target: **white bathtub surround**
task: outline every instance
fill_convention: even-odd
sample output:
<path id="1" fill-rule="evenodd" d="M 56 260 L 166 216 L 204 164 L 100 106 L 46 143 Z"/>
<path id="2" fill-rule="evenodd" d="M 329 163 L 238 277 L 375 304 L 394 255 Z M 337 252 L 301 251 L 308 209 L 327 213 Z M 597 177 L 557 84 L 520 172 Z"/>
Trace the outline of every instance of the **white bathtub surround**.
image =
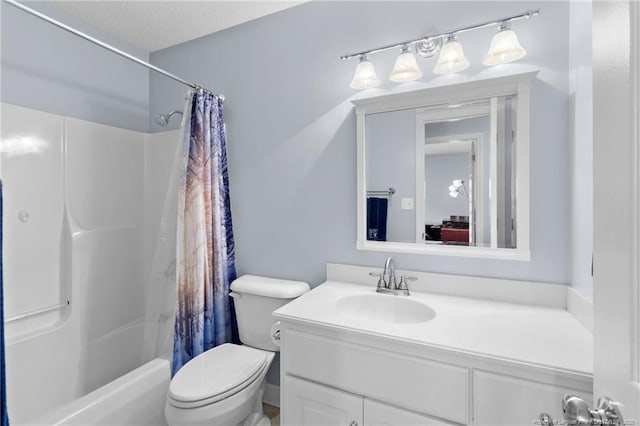
<path id="1" fill-rule="evenodd" d="M 282 397 L 284 402 L 283 425 L 303 426 L 312 413 L 308 409 L 315 404 L 325 404 L 322 421 L 329 423 L 335 419 L 362 423 L 362 412 L 369 422 L 392 422 L 396 424 L 463 424 L 490 425 L 530 424 L 543 411 L 553 410 L 552 416 L 559 417 L 561 397 L 566 393 L 574 392 L 590 398 L 592 385 L 593 343 L 591 333 L 561 306 L 539 306 L 542 298 L 535 296 L 538 306 L 422 292 L 419 278 L 411 287 L 412 293 L 409 297 L 377 294 L 375 279 L 368 277 L 366 285 L 337 281 L 328 281 L 273 313 L 282 323 Z M 352 303 L 359 298 L 369 298 L 366 304 Z M 561 295 L 549 302 L 557 305 Z M 436 315 L 431 319 L 430 310 Z"/>
<path id="2" fill-rule="evenodd" d="M 418 279 L 409 284 L 412 291 L 423 292 L 503 302 L 560 309 L 567 309 L 587 330 L 592 331 L 593 315 L 593 303 L 584 298 L 571 287 L 559 284 L 553 284 L 471 276 L 442 274 L 416 271 L 396 270 L 396 276 L 404 275 L 413 276 Z M 375 285 L 374 279 L 368 274 L 372 272 L 382 272 L 382 268 L 330 263 L 326 263 L 327 281 L 341 281 L 369 285 Z"/>
<path id="3" fill-rule="evenodd" d="M 2 176 L 6 192 L 5 203 L 6 251 L 18 255 L 5 258 L 5 308 L 9 322 L 6 327 L 7 381 L 10 419 L 18 424 L 81 396 L 141 365 L 141 344 L 144 328 L 144 289 L 142 265 L 142 206 L 144 134 L 2 103 Z M 31 144 L 35 151 L 18 155 L 8 149 L 8 142 L 17 136 L 41 143 Z M 29 212 L 29 221 L 20 220 L 17 213 L 21 210 Z M 54 308 L 40 315 L 37 311 Z"/>
<path id="4" fill-rule="evenodd" d="M 5 257 L 5 313 L 9 321 L 6 326 L 7 388 L 11 423 L 21 424 L 74 400 L 135 369 L 155 357 L 157 325 L 165 308 L 166 299 L 159 300 L 157 310 L 146 316 L 147 281 L 145 254 L 152 246 L 149 236 L 157 234 L 160 210 L 154 208 L 155 202 L 162 203 L 166 186 L 161 178 L 168 169 L 145 167 L 145 161 L 162 157 L 161 150 L 168 150 L 172 159 L 176 143 L 153 144 L 161 137 L 43 112 L 3 103 L 1 107 L 2 137 L 0 168 L 5 188 L 5 253 L 14 255 Z M 22 209 L 28 212 L 28 219 L 18 214 Z"/>
<path id="5" fill-rule="evenodd" d="M 0 147 L 0 170 L 4 185 L 4 292 L 5 334 L 8 345 L 15 336 L 29 332 L 32 316 L 28 313 L 41 311 L 40 320 L 51 325 L 65 317 L 69 290 L 62 278 L 62 265 L 59 260 L 60 244 L 60 234 L 65 223 L 63 190 L 64 182 L 64 164 L 60 161 L 64 147 L 64 124 L 59 116 L 5 104 L 1 104 L 2 136 Z M 11 285 L 19 279 L 22 285 Z M 34 193 L 42 195 L 34 200 Z M 37 268 L 33 263 L 33 259 L 37 259 Z M 48 285 L 40 285 L 46 281 Z"/>

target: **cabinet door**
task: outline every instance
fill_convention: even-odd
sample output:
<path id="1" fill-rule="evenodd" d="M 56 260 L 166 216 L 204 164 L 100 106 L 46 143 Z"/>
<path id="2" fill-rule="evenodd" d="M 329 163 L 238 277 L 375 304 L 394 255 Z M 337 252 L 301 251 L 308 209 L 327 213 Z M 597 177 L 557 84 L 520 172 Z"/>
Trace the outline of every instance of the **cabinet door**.
<path id="1" fill-rule="evenodd" d="M 505 376 L 489 372 L 475 371 L 474 376 L 474 402 L 475 426 L 497 426 L 530 425 L 537 421 L 541 413 L 547 413 L 555 420 L 562 419 L 562 409 L 561 405 L 563 396 L 568 393 L 579 394 L 591 404 L 592 396 L 584 391 L 535 382 L 520 378 Z"/>
<path id="2" fill-rule="evenodd" d="M 451 424 L 422 415 L 370 400 L 365 399 L 364 404 L 364 426 L 450 426 Z"/>
<path id="3" fill-rule="evenodd" d="M 289 376 L 285 376 L 284 389 L 284 397 L 282 417 L 283 426 L 361 426 L 363 422 L 363 401 L 362 397 Z"/>

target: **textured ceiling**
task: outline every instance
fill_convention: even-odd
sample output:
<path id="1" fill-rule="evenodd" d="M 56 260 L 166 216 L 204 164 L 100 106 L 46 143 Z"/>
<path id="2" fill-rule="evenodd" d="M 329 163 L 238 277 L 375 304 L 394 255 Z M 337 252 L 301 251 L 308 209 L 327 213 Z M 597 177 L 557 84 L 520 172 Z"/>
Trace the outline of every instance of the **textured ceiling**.
<path id="1" fill-rule="evenodd" d="M 62 1 L 49 2 L 49 5 L 77 18 L 144 51 L 151 52 L 178 44 L 252 20 L 299 4 L 302 1 L 136 1 L 104 1 L 100 0 Z"/>

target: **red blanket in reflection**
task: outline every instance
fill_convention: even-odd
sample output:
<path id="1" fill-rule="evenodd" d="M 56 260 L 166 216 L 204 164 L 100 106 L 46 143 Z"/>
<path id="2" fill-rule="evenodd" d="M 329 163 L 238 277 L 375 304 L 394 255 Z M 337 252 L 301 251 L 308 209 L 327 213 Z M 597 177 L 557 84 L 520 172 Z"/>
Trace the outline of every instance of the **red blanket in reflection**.
<path id="1" fill-rule="evenodd" d="M 465 229 L 449 228 L 443 227 L 441 230 L 441 241 L 445 242 L 452 242 L 469 243 L 469 230 Z"/>

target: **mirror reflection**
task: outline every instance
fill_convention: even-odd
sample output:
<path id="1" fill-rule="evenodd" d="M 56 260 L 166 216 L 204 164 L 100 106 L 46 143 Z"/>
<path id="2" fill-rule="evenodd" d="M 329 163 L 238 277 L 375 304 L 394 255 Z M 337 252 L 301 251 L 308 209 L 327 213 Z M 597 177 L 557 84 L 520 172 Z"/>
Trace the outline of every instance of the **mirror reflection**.
<path id="1" fill-rule="evenodd" d="M 472 101 L 366 114 L 364 126 L 365 133 L 366 207 L 366 237 L 368 241 L 380 241 L 435 245 L 507 248 L 517 248 L 516 197 L 516 94 L 481 99 Z"/>

